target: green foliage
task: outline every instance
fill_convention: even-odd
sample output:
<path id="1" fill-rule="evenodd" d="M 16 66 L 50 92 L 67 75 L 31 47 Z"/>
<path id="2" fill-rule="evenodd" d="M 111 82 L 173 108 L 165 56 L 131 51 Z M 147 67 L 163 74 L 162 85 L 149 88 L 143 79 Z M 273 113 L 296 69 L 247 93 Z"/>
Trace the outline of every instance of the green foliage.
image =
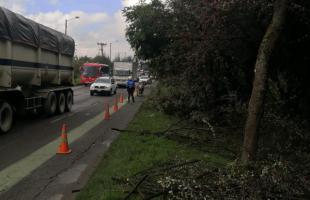
<path id="1" fill-rule="evenodd" d="M 127 30 L 126 35 L 130 44 L 136 51 L 137 56 L 145 60 L 153 58 L 160 55 L 161 51 L 168 43 L 167 36 L 169 28 L 169 17 L 165 11 L 165 7 L 160 0 L 154 0 L 149 4 L 144 3 L 140 6 L 128 7 L 123 10 L 129 24 Z"/>
<path id="2" fill-rule="evenodd" d="M 246 108 L 252 87 L 255 63 L 259 46 L 266 29 L 270 22 L 273 9 L 274 0 L 253 0 L 249 1 L 239 0 L 170 0 L 165 3 L 155 0 L 148 4 L 144 3 L 124 10 L 125 15 L 130 25 L 127 30 L 127 38 L 139 57 L 150 62 L 151 70 L 160 82 L 153 98 L 154 106 L 170 114 L 176 114 L 185 118 L 190 118 L 202 122 L 209 122 L 214 125 L 229 127 L 239 127 L 238 131 L 240 135 L 243 131 L 243 125 L 246 114 Z M 220 199 L 225 198 L 225 194 L 233 199 L 246 199 L 305 198 L 301 194 L 309 192 L 305 187 L 309 187 L 309 146 L 310 89 L 309 66 L 310 38 L 310 5 L 308 0 L 290 0 L 289 5 L 289 10 L 283 33 L 274 53 L 269 73 L 269 84 L 266 98 L 264 119 L 260 131 L 260 142 L 259 159 L 264 161 L 254 165 L 255 169 L 242 170 L 238 167 L 231 172 L 219 173 L 211 183 L 206 183 L 214 186 L 215 194 L 211 193 L 210 198 Z M 175 199 L 189 198 L 180 192 L 170 198 Z M 269 169 L 267 175 L 261 174 L 265 167 Z M 196 192 L 194 187 L 191 194 Z M 231 131 L 227 131 L 228 138 Z M 216 194 L 224 196 L 211 196 Z M 294 176 L 299 177 L 295 181 Z"/>
<path id="3" fill-rule="evenodd" d="M 202 121 L 210 121 L 213 125 L 241 126 L 245 119 L 246 109 L 252 87 L 254 65 L 259 45 L 267 26 L 270 23 L 274 1 L 264 0 L 245 1 L 241 0 L 227 0 L 221 1 L 209 0 L 205 1 L 199 0 L 172 0 L 165 4 L 155 1 L 149 4 L 143 4 L 125 9 L 125 15 L 130 25 L 127 31 L 127 38 L 140 57 L 149 59 L 152 70 L 160 82 L 157 92 L 154 97 L 155 105 L 166 112 L 184 117 Z M 278 50 L 274 53 L 270 72 L 266 111 L 275 116 L 281 116 L 284 122 L 288 120 L 303 121 L 309 125 L 310 106 L 309 79 L 309 62 L 310 40 L 309 33 L 310 5 L 304 0 L 290 1 L 289 14 L 281 40 L 277 45 Z M 273 119 L 264 120 L 265 126 L 278 127 L 271 123 Z M 270 136 L 277 128 L 262 129 Z M 161 35 L 161 37 L 141 37 L 141 35 L 153 35 Z M 271 140 L 282 140 L 279 134 Z M 287 135 L 296 135 L 294 131 L 287 131 Z M 154 26 L 147 26 L 155 21 Z M 154 41 L 161 46 L 154 45 Z"/>
<path id="4" fill-rule="evenodd" d="M 104 56 L 103 57 L 101 56 L 97 56 L 93 58 L 88 62 L 92 62 L 106 64 L 110 66 L 112 65 L 112 64 L 109 58 Z"/>
<path id="5" fill-rule="evenodd" d="M 150 59 L 152 70 L 163 84 L 169 91 L 161 100 L 164 108 L 168 108 L 167 112 L 178 112 L 182 115 L 193 112 L 208 113 L 209 118 L 220 117 L 226 112 L 222 105 L 233 106 L 240 102 L 246 102 L 251 88 L 252 74 L 257 50 L 264 31 L 262 27 L 266 27 L 267 23 L 270 18 L 270 4 L 262 5 L 265 1 L 240 1 L 216 3 L 218 1 L 203 1 L 173 0 L 165 5 L 156 0 L 149 4 L 143 4 L 125 9 L 125 15 L 130 25 L 127 31 L 128 40 L 136 51 L 137 55 L 144 59 Z M 257 20 L 258 14 L 262 19 Z M 235 49 L 243 49 L 238 51 Z"/>
<path id="6" fill-rule="evenodd" d="M 226 115 L 226 111 L 248 102 L 252 86 L 254 66 L 259 45 L 267 27 L 271 20 L 273 1 L 269 0 L 255 0 L 251 1 L 235 0 L 218 1 L 214 0 L 171 0 L 164 4 L 160 1 L 155 0 L 148 4 L 144 3 L 124 10 L 129 26 L 127 30 L 127 38 L 139 58 L 150 60 L 152 70 L 158 79 L 171 91 L 163 100 L 168 100 L 163 105 L 177 102 L 174 112 L 186 113 L 190 110 L 194 112 L 208 113 L 210 118 L 217 118 Z M 307 53 L 310 47 L 309 28 L 309 5 L 303 0 L 291 1 L 289 15 L 281 41 L 277 46 L 279 50 L 274 54 L 271 72 L 271 78 L 279 89 L 279 98 L 286 103 L 282 104 L 289 110 L 306 115 L 310 109 L 309 103 L 310 97 L 309 90 L 302 90 L 309 85 L 309 80 L 305 74 L 309 74 L 308 59 Z M 232 107 L 223 109 L 223 107 Z"/>

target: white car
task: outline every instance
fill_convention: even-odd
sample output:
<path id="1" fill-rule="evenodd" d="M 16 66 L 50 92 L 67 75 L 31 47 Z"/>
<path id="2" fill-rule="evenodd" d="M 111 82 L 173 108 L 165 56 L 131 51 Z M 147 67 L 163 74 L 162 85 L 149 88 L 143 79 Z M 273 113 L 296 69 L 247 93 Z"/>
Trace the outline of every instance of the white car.
<path id="1" fill-rule="evenodd" d="M 151 83 L 151 81 L 149 77 L 147 76 L 140 76 L 139 78 L 139 82 L 144 83 L 148 83 L 146 84 Z"/>
<path id="2" fill-rule="evenodd" d="M 96 93 L 106 93 L 110 95 L 116 94 L 117 87 L 114 79 L 110 77 L 100 77 L 96 79 L 96 80 L 92 85 L 91 83 L 90 90 L 90 95 L 92 96 Z"/>

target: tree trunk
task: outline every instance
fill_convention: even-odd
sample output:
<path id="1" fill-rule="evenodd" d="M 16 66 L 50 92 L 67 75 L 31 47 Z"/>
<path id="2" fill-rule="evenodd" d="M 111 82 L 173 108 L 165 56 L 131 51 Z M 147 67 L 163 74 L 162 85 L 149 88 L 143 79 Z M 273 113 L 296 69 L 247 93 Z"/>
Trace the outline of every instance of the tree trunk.
<path id="1" fill-rule="evenodd" d="M 263 112 L 264 100 L 266 89 L 268 73 L 268 70 L 272 54 L 275 49 L 276 43 L 280 36 L 286 17 L 288 0 L 276 0 L 274 7 L 274 11 L 272 20 L 266 31 L 266 32 L 260 46 L 255 66 L 255 74 L 251 96 L 248 108 L 248 115 L 245 127 L 244 138 L 241 160 L 246 165 L 249 161 L 254 160 L 257 148 L 258 138 L 258 130 Z"/>

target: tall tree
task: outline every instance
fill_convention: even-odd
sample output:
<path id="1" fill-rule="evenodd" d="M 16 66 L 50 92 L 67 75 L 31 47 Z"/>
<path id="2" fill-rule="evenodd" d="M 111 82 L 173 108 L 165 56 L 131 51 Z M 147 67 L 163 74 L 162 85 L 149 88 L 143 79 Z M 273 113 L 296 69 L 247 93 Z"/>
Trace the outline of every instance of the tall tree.
<path id="1" fill-rule="evenodd" d="M 266 31 L 260 46 L 255 66 L 255 73 L 252 91 L 250 100 L 248 108 L 248 115 L 245 127 L 243 147 L 241 160 L 245 164 L 252 160 L 254 160 L 257 149 L 258 137 L 258 131 L 261 119 L 263 113 L 264 99 L 266 91 L 268 74 L 268 68 L 269 68 L 272 55 L 276 47 L 276 43 L 280 37 L 284 24 L 286 16 L 288 5 L 288 0 L 276 0 L 274 7 L 274 11 L 272 20 Z"/>

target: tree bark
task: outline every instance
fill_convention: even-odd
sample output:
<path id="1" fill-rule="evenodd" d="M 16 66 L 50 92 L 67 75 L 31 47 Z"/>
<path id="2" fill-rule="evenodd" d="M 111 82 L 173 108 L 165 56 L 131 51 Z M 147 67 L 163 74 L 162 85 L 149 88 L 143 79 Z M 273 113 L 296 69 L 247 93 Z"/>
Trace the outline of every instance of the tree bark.
<path id="1" fill-rule="evenodd" d="M 287 11 L 288 4 L 288 0 L 277 0 L 274 4 L 274 8 L 273 17 L 271 22 L 267 29 L 262 41 L 259 49 L 255 66 L 255 73 L 252 91 L 250 100 L 248 108 L 248 115 L 245 127 L 243 146 L 241 160 L 243 164 L 247 164 L 250 161 L 254 160 L 257 149 L 258 137 L 258 131 L 263 111 L 265 93 L 266 91 L 268 74 L 268 70 L 272 54 L 275 49 L 278 40 L 281 34 L 285 20 Z"/>

